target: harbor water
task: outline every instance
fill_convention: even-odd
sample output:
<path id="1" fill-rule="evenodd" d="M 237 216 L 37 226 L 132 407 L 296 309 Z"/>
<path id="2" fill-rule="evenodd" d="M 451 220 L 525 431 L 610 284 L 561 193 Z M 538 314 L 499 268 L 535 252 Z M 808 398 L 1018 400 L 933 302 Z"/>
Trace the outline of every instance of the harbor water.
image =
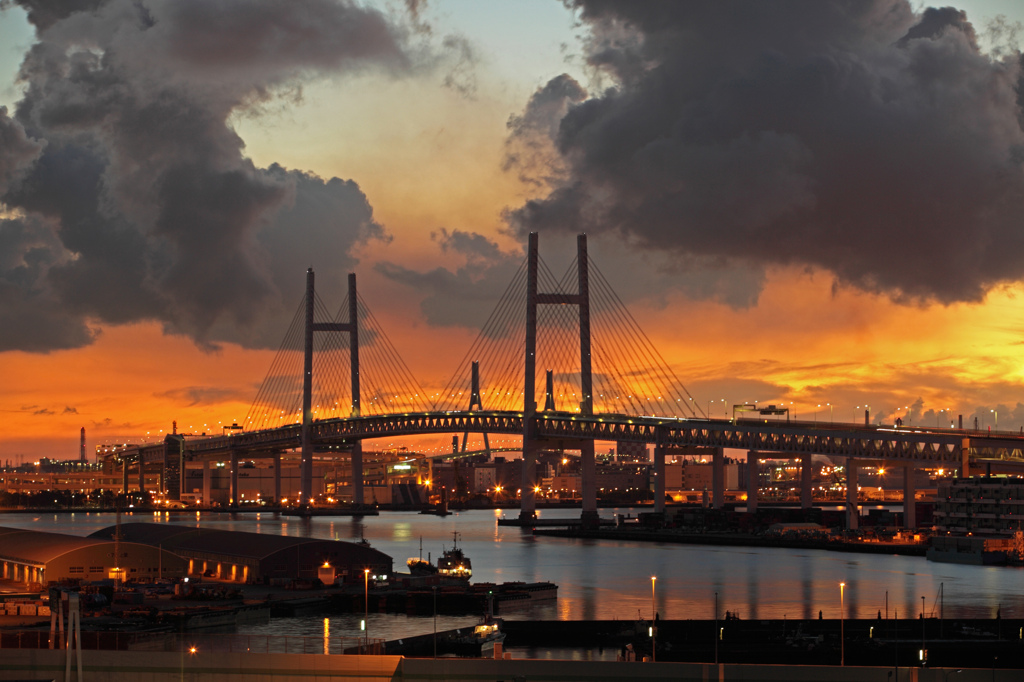
<path id="1" fill-rule="evenodd" d="M 870 618 L 882 614 L 917 617 L 924 608 L 926 617 L 965 618 L 1023 617 L 1024 613 L 1024 574 L 1020 568 L 943 564 L 916 557 L 754 547 L 731 547 L 538 537 L 517 527 L 497 525 L 497 518 L 517 510 L 471 510 L 444 517 L 407 512 L 382 512 L 379 516 L 298 518 L 266 513 L 122 514 L 123 522 L 152 522 L 348 541 L 367 540 L 373 547 L 393 557 L 395 570 L 404 571 L 406 558 L 418 556 L 420 543 L 434 561 L 453 544 L 453 533 L 473 565 L 473 582 L 549 581 L 558 584 L 558 599 L 500 614 L 507 619 L 580 620 L 634 620 L 651 617 L 653 605 L 662 619 L 712 619 L 730 613 L 744 619 L 839 618 L 841 581 L 847 618 Z M 247 626 L 248 634 L 360 637 L 363 613 L 276 619 L 268 625 Z M 0 514 L 0 525 L 82 535 L 116 524 L 113 513 Z M 391 639 L 431 633 L 433 617 L 370 613 L 368 625 L 370 637 Z M 478 615 L 461 617 L 437 616 L 438 631 L 473 625 Z M 541 518 L 578 517 L 579 510 L 541 510 Z M 637 512 L 632 509 L 602 509 L 603 517 Z"/>

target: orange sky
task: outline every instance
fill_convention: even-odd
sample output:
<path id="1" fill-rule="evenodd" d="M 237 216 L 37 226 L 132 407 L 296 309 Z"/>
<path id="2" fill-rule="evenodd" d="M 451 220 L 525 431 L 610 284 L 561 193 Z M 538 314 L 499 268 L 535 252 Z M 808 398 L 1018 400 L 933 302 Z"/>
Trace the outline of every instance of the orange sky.
<path id="1" fill-rule="evenodd" d="M 810 419 L 818 404 L 833 403 L 835 420 L 852 421 L 859 405 L 871 404 L 873 412 L 890 412 L 922 398 L 925 410 L 947 409 L 968 415 L 981 406 L 1015 405 L 1023 365 L 1018 333 L 1024 316 L 1010 293 L 993 294 L 985 305 L 924 309 L 900 307 L 870 296 L 843 291 L 833 297 L 825 277 L 812 277 L 791 270 L 775 273 L 757 309 L 737 311 L 718 305 L 680 300 L 660 311 L 637 309 L 633 312 L 698 401 L 727 399 L 728 404 L 750 401 L 791 403 L 797 418 Z M 189 339 L 164 335 L 155 323 L 106 328 L 92 347 L 46 354 L 6 353 L 2 356 L 4 379 L 0 407 L 4 415 L 3 458 L 50 456 L 73 457 L 77 451 L 79 427 L 86 426 L 90 446 L 124 437 L 162 437 L 176 420 L 181 431 L 220 433 L 219 424 L 243 419 L 273 356 L 273 351 L 251 351 L 228 345 L 216 353 L 198 349 Z M 418 328 L 402 330 L 403 315 L 364 287 L 362 293 L 423 386 L 444 384 L 472 339 L 466 333 Z M 821 408 L 816 418 L 827 420 L 828 410 Z M 432 446 L 448 439 L 427 440 Z"/>
<path id="2" fill-rule="evenodd" d="M 721 405 L 753 401 L 791 404 L 797 418 L 829 419 L 828 402 L 835 420 L 862 419 L 864 404 L 875 414 L 894 415 L 921 400 L 915 415 L 942 410 L 991 423 L 1014 429 L 1024 425 L 1024 409 L 1015 415 L 1024 373 L 1024 289 L 1017 283 L 991 291 L 983 303 L 917 306 L 896 304 L 884 297 L 835 286 L 829 272 L 781 267 L 771 269 L 756 304 L 742 309 L 673 292 L 634 302 L 630 310 L 704 410 L 714 400 L 713 413 L 725 413 Z M 535 193 L 502 167 L 509 115 L 520 112 L 533 90 L 558 72 L 580 64 L 552 63 L 548 72 L 509 74 L 508 56 L 492 55 L 481 41 L 475 93 L 469 98 L 422 77 L 382 82 L 369 76 L 307 84 L 301 102 L 233 122 L 258 167 L 273 163 L 357 181 L 392 240 L 362 248 L 357 274 L 362 295 L 421 384 L 428 389 L 444 385 L 476 334 L 472 331 L 427 326 L 415 295 L 371 269 L 385 260 L 418 271 L 458 266 L 459 258 L 442 253 L 430 235 L 442 228 L 477 232 L 495 240 L 506 252 L 520 248 L 503 230 L 502 212 Z M 123 438 L 158 437 L 176 420 L 180 430 L 218 432 L 220 423 L 242 419 L 269 367 L 274 351 L 251 351 L 226 342 L 216 351 L 203 350 L 186 337 L 165 335 L 159 322 L 103 326 L 96 342 L 84 348 L 36 354 L 17 351 L 0 353 L 0 460 L 77 457 L 79 428 L 86 427 L 89 447 Z M 554 32 L 548 50 L 558 53 L 558 40 L 571 34 L 568 20 Z M 617 263 L 597 261 L 604 273 L 615 270 Z M 548 258 L 558 274 L 569 264 Z M 323 293 L 337 304 L 344 292 Z M 328 141 L 311 131 L 331 130 Z"/>

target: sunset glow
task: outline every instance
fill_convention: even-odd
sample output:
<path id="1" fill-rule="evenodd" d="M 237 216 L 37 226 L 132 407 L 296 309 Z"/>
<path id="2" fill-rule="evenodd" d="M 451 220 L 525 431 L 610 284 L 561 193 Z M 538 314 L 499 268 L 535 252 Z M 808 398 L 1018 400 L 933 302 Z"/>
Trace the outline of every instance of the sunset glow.
<path id="1" fill-rule="evenodd" d="M 1024 285 L 1019 227 L 1024 208 L 1014 190 L 1023 172 L 1005 160 L 1023 139 L 1017 103 L 1000 101 L 1002 79 L 1021 78 L 1016 48 L 984 28 L 997 14 L 1024 21 L 1016 4 L 962 2 L 978 44 L 960 21 L 933 39 L 985 78 L 993 99 L 973 120 L 941 118 L 962 106 L 955 96 L 935 111 L 902 113 L 949 127 L 966 142 L 909 149 L 893 115 L 842 121 L 832 102 L 781 103 L 777 121 L 766 114 L 773 93 L 760 93 L 763 119 L 748 121 L 734 114 L 744 92 L 723 81 L 719 95 L 678 90 L 701 114 L 672 111 L 640 121 L 618 136 L 607 132 L 649 103 L 647 77 L 597 64 L 595 54 L 609 26 L 583 2 L 470 3 L 438 0 L 411 16 L 401 3 L 359 4 L 359 29 L 379 42 L 357 48 L 314 37 L 302 52 L 251 50 L 241 39 L 218 52 L 189 29 L 196 19 L 159 1 L 150 52 L 110 8 L 59 32 L 33 27 L 21 6 L 0 11 L 0 131 L 18 142 L 0 150 L 0 461 L 77 458 L 79 429 L 86 428 L 88 452 L 101 443 L 159 439 L 170 431 L 216 434 L 245 418 L 301 299 L 306 267 L 317 270 L 317 291 L 330 311 L 340 309 L 347 272 L 357 272 L 361 296 L 427 394 L 445 387 L 522 260 L 526 231 L 539 231 L 541 256 L 557 278 L 572 264 L 575 233 L 587 232 L 592 258 L 703 412 L 722 418 L 739 403 L 784 404 L 795 418 L 862 422 L 868 405 L 872 421 L 948 426 L 956 421 L 1014 431 L 1024 428 Z M 76 113 L 25 54 L 39 42 L 118 81 L 130 102 L 96 102 L 96 120 L 53 121 Z M 868 69 L 883 63 L 910 81 L 914 46 L 890 47 L 922 20 L 924 8 L 894 0 L 893 23 L 850 44 Z M 59 150 L 97 173 L 93 185 L 47 196 L 47 183 L 66 184 Z M 137 112 L 160 85 L 189 115 L 171 106 L 158 126 Z M 638 9 L 621 19 L 648 39 L 657 32 Z M 805 106 L 808 118 L 835 115 L 836 137 L 825 139 L 817 122 L 798 120 Z M 776 86 L 799 100 L 802 84 L 780 66 Z M 686 63 L 690 42 L 658 54 L 659 64 Z M 76 146 L 73 132 L 89 137 L 104 153 L 94 160 Z M 813 62 L 818 46 L 793 46 L 788 60 Z M 447 435 L 405 443 L 410 447 L 450 447 Z M 736 49 L 725 65 L 742 76 L 751 68 Z M 706 122 L 722 106 L 721 131 Z M 771 26 L 765 41 L 788 30 Z"/>

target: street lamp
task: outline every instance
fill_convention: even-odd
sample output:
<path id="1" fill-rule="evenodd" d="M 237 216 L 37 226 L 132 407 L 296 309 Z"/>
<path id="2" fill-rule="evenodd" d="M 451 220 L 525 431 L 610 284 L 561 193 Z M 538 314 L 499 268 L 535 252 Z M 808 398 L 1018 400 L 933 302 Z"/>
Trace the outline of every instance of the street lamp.
<path id="1" fill-rule="evenodd" d="M 370 569 L 366 568 L 364 571 L 364 648 L 368 648 L 368 581 Z"/>
<path id="2" fill-rule="evenodd" d="M 844 612 L 844 594 L 845 582 L 842 582 L 838 585 L 840 586 L 841 606 L 840 610 L 841 630 L 841 666 L 845 666 L 845 646 L 844 627 L 845 623 Z"/>
<path id="3" fill-rule="evenodd" d="M 714 654 L 715 656 L 714 661 L 717 666 L 718 663 L 718 641 L 719 637 L 718 628 L 718 620 L 717 616 L 718 610 L 718 593 L 716 590 L 715 595 L 715 607 L 714 618 L 715 622 L 714 637 Z"/>
<path id="4" fill-rule="evenodd" d="M 990 410 L 994 415 L 994 427 L 992 428 L 998 429 L 998 411 L 993 409 L 994 410 Z"/>
<path id="5" fill-rule="evenodd" d="M 656 662 L 656 617 L 655 594 L 655 586 L 656 576 L 651 576 L 652 594 L 652 624 L 651 628 L 652 648 L 652 662 Z"/>
<path id="6" fill-rule="evenodd" d="M 922 667 L 924 667 L 926 659 L 926 624 L 925 617 L 926 599 L 924 595 L 921 596 L 922 602 L 922 610 L 921 614 L 922 628 L 922 645 L 920 658 Z"/>

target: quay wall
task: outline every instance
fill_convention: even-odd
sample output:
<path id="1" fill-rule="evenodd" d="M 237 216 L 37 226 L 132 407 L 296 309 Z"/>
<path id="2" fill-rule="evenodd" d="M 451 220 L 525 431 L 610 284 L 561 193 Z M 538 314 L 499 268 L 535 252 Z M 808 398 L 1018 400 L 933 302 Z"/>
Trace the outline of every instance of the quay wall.
<path id="1" fill-rule="evenodd" d="M 102 680 L 106 682 L 204 682 L 213 681 L 238 682 L 388 682 L 394 679 L 402 658 L 395 656 L 284 654 L 280 653 L 199 653 L 115 651 L 82 651 L 83 680 Z M 64 680 L 68 651 L 63 650 L 0 649 L 0 680 Z M 71 680 L 77 680 L 77 660 L 72 651 Z"/>
<path id="2" fill-rule="evenodd" d="M 857 666 L 808 666 L 611 662 L 513 659 L 497 660 L 447 658 L 437 659 L 407 659 L 395 656 L 272 654 L 238 654 L 182 655 L 178 653 L 87 651 L 83 653 L 83 679 L 109 682 L 240 681 L 267 682 L 439 682 L 453 680 L 464 682 L 510 682 L 514 680 L 556 682 L 579 682 L 583 680 L 671 680 L 706 682 L 733 680 L 748 682 L 847 682 L 876 681 L 901 682 L 943 682 L 953 673 L 958 682 L 1009 682 L 1020 678 L 1020 670 L 928 668 L 900 668 L 894 677 L 892 668 Z M 6 650 L 0 650 L 0 680 L 64 679 L 67 652 L 58 650 Z M 78 679 L 75 662 L 72 658 L 72 679 Z"/>

